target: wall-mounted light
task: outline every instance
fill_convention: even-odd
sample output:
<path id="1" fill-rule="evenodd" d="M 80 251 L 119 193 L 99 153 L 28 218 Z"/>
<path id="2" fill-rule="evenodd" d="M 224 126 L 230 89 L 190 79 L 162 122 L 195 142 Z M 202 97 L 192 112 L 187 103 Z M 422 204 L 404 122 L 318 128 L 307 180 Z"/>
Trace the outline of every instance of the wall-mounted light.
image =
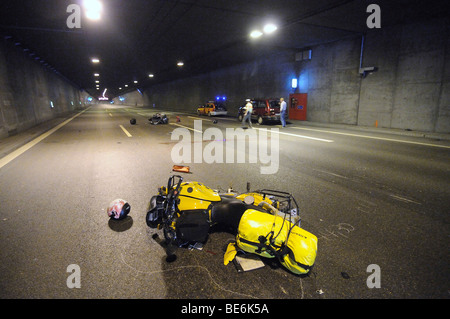
<path id="1" fill-rule="evenodd" d="M 292 78 L 291 83 L 291 87 L 292 89 L 296 89 L 298 86 L 298 82 L 297 78 Z"/>

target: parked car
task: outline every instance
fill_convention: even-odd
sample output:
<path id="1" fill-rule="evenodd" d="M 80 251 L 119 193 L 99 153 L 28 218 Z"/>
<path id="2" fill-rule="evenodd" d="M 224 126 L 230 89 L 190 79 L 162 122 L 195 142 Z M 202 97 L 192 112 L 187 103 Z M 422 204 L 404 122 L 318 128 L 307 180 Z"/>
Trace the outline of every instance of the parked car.
<path id="1" fill-rule="evenodd" d="M 251 117 L 252 121 L 256 121 L 260 124 L 263 124 L 267 122 L 274 121 L 280 121 L 280 100 L 276 98 L 256 98 L 251 100 L 253 107 L 253 111 Z M 245 112 L 245 108 L 244 110 L 245 104 L 239 108 L 238 115 L 238 120 L 242 122 Z"/>
<path id="2" fill-rule="evenodd" d="M 214 116 L 221 115 L 227 115 L 227 110 L 223 103 L 219 102 L 209 101 L 211 102 L 208 102 L 204 105 L 199 106 L 197 110 L 197 114 L 200 115 Z"/>

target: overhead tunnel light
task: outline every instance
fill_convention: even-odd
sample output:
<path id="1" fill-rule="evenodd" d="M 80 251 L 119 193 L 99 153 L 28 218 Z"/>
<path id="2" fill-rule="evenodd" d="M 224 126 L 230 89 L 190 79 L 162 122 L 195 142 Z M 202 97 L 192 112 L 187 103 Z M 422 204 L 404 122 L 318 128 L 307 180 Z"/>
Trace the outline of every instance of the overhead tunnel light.
<path id="1" fill-rule="evenodd" d="M 103 9 L 103 6 L 101 2 L 97 0 L 84 0 L 83 5 L 84 5 L 86 17 L 91 20 L 98 20 L 101 18 L 101 14 Z"/>
<path id="2" fill-rule="evenodd" d="M 263 30 L 265 34 L 270 34 L 277 30 L 277 26 L 273 24 L 270 23 L 265 25 Z"/>
<path id="3" fill-rule="evenodd" d="M 277 30 L 278 28 L 275 24 L 271 23 L 267 23 L 263 28 L 263 31 L 258 30 L 254 30 L 250 33 L 250 37 L 253 38 L 259 38 L 264 34 L 268 35 L 271 34 Z"/>
<path id="4" fill-rule="evenodd" d="M 258 30 L 255 30 L 250 33 L 250 37 L 254 38 L 258 38 L 262 36 L 263 34 L 262 32 Z"/>

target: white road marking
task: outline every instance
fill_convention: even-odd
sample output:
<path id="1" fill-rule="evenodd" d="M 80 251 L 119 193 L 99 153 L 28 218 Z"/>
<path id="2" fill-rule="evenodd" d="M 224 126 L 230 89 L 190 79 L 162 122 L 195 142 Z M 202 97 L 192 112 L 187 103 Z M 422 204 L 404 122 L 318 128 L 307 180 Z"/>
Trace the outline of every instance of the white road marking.
<path id="1" fill-rule="evenodd" d="M 392 194 L 389 194 L 389 196 L 397 200 L 405 202 L 413 203 L 419 205 L 421 205 L 421 203 L 415 201 L 404 197 Z"/>
<path id="2" fill-rule="evenodd" d="M 269 132 L 274 133 L 286 135 L 302 138 L 315 140 L 318 141 L 331 143 L 335 141 L 332 140 L 329 140 L 325 139 L 317 138 L 306 136 L 295 134 L 283 132 L 279 132 L 273 131 L 272 130 Z M 188 129 L 196 132 L 203 133 L 203 132 L 186 126 L 179 124 L 173 123 L 169 123 L 170 125 L 174 125 Z M 255 128 L 257 130 L 266 130 L 267 132 L 267 129 Z"/>
<path id="3" fill-rule="evenodd" d="M 119 125 L 120 127 L 123 131 L 128 137 L 132 137 L 132 135 L 121 125 Z"/>
<path id="4" fill-rule="evenodd" d="M 203 118 L 192 116 L 188 116 L 186 117 L 191 118 L 199 120 L 212 121 L 217 120 L 217 121 L 221 120 L 234 121 L 238 122 L 237 119 L 232 118 L 218 117 Z"/>
<path id="5" fill-rule="evenodd" d="M 196 132 L 203 133 L 202 131 L 191 128 L 180 124 L 172 123 L 168 123 L 171 125 L 173 125 L 185 128 L 189 130 L 195 131 Z"/>
<path id="6" fill-rule="evenodd" d="M 71 118 L 65 121 L 48 131 L 42 134 L 26 144 L 14 151 L 4 157 L 0 159 L 0 168 L 1 168 L 6 165 L 13 160 L 49 136 L 74 119 L 89 109 L 89 108 L 78 113 Z"/>
<path id="7" fill-rule="evenodd" d="M 292 127 L 294 129 L 302 130 L 306 130 L 320 132 L 332 134 L 342 135 L 349 136 L 364 138 L 371 139 L 387 141 L 394 142 L 405 143 L 419 145 L 436 147 L 445 148 L 450 148 L 450 146 L 435 144 L 419 142 L 403 140 L 388 138 L 370 136 L 357 134 L 347 133 L 332 131 L 308 128 Z"/>
<path id="8" fill-rule="evenodd" d="M 324 139 L 307 136 L 290 133 L 278 131 L 279 132 L 273 131 L 270 132 L 272 133 L 276 133 L 284 135 L 296 137 L 301 138 L 314 140 L 324 142 L 331 143 L 335 142 L 332 140 Z M 268 130 L 266 129 L 256 128 L 254 129 L 261 130 Z"/>

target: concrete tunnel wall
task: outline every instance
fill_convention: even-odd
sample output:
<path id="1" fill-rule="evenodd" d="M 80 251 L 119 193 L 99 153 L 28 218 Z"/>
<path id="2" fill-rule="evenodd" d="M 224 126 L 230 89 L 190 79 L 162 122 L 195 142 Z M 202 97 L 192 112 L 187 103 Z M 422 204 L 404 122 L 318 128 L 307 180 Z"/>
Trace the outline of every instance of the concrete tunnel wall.
<path id="1" fill-rule="evenodd" d="M 235 115 L 239 106 L 249 97 L 288 97 L 290 93 L 308 93 L 307 120 L 313 122 L 373 126 L 377 121 L 378 127 L 408 129 L 429 132 L 450 133 L 450 61 L 449 18 L 370 30 L 369 29 L 364 39 L 362 67 L 378 67 L 377 71 L 362 78 L 359 72 L 362 37 L 359 35 L 335 42 L 313 46 L 311 60 L 296 61 L 295 53 L 301 51 L 279 51 L 270 56 L 247 63 L 184 79 L 152 86 L 144 90 L 142 94 L 135 92 L 123 95 L 126 99 L 123 103 L 130 105 L 142 105 L 165 109 L 192 112 L 196 110 L 197 106 L 219 95 L 227 95 L 227 104 L 230 115 Z M 295 91 L 290 87 L 293 76 L 299 79 L 299 86 Z"/>
<path id="2" fill-rule="evenodd" d="M 449 18 L 370 30 L 366 33 L 364 45 L 363 67 L 376 66 L 379 70 L 363 78 L 359 74 L 361 35 L 334 42 L 311 47 L 312 51 L 312 60 L 296 61 L 295 55 L 298 51 L 278 51 L 271 55 L 243 64 L 192 77 L 153 86 L 139 92 L 126 93 L 124 104 L 134 106 L 153 106 L 164 109 L 194 112 L 198 105 L 219 95 L 226 95 L 230 115 L 234 115 L 248 97 L 286 97 L 293 92 L 308 93 L 308 106 L 307 121 L 372 126 L 377 122 L 379 127 L 407 129 L 431 132 L 450 133 L 450 59 Z M 87 94 L 31 57 L 20 47 L 9 41 L 0 41 L 0 138 L 12 135 L 37 124 L 73 111 L 84 104 Z M 295 91 L 289 86 L 293 77 L 299 78 L 299 86 Z"/>
<path id="3" fill-rule="evenodd" d="M 4 39 L 0 44 L 0 138 L 8 137 L 36 125 L 60 116 L 63 116 L 78 108 L 85 106 L 85 99 L 88 95 L 50 69 L 44 66 L 21 47 L 15 45 L 12 41 Z"/>

